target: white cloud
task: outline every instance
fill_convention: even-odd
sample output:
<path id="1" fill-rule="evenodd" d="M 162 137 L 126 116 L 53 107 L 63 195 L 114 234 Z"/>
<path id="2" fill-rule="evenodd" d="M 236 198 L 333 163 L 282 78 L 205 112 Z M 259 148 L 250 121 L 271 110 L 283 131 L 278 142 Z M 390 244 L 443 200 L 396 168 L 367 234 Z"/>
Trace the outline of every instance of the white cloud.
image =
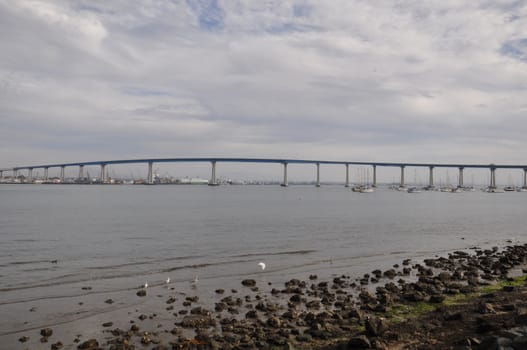
<path id="1" fill-rule="evenodd" d="M 400 161 L 409 161 L 524 162 L 524 156 L 516 150 L 526 147 L 525 94 L 527 87 L 527 5 L 518 1 L 453 1 L 427 2 L 415 1 L 258 1 L 199 1 L 190 6 L 184 1 L 97 1 L 0 1 L 0 126 L 2 131 L 0 162 L 6 166 L 36 161 L 90 160 L 83 157 L 99 158 L 206 154 L 265 157 L 295 157 Z M 32 134 L 31 148 L 24 141 L 24 134 Z"/>

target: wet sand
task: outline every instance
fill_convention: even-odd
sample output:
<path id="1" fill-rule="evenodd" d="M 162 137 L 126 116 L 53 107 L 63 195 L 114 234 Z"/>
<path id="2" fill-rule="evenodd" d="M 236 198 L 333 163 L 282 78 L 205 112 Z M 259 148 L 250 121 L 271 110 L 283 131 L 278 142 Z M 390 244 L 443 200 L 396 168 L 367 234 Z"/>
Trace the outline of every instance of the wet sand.
<path id="1" fill-rule="evenodd" d="M 327 270 L 336 272 L 328 275 L 323 268 L 319 277 L 316 273 L 297 272 L 292 279 L 265 270 L 237 280 L 230 277 L 212 284 L 206 278 L 193 285 L 190 280 L 166 282 L 158 279 L 150 281 L 147 289 L 140 286 L 116 291 L 106 291 L 102 280 L 90 285 L 84 283 L 67 287 L 79 290 L 76 294 L 63 297 L 55 292 L 60 303 L 53 302 L 53 295 L 48 299 L 25 299 L 22 292 L 18 302 L 0 306 L 5 310 L 3 323 L 10 326 L 0 336 L 5 349 L 130 349 L 134 347 L 148 349 L 208 349 L 255 348 L 260 349 L 363 348 L 369 346 L 376 348 L 438 348 L 451 346 L 449 332 L 443 331 L 446 337 L 417 337 L 419 344 L 405 342 L 403 329 L 415 330 L 434 323 L 437 333 L 444 324 L 445 318 L 453 298 L 470 296 L 471 300 L 480 296 L 478 292 L 495 282 L 523 274 L 522 268 L 527 258 L 527 245 L 510 245 L 503 248 L 480 249 L 475 248 L 447 253 L 440 257 L 395 261 L 393 266 L 378 266 L 361 275 L 346 275 L 340 267 L 338 261 L 328 261 Z M 420 313 L 397 313 L 403 306 L 413 310 L 423 308 L 428 318 L 398 329 L 406 318 L 423 317 Z M 505 324 L 489 326 L 489 332 L 473 336 L 473 347 L 493 330 L 505 329 Z M 459 320 L 476 320 L 479 310 L 472 307 Z M 518 314 L 521 307 L 518 302 L 508 302 L 510 311 Z M 456 341 L 462 342 L 471 336 L 460 334 Z M 424 340 L 435 339 L 433 347 Z M 500 297 L 488 297 L 491 304 Z M 517 284 L 513 292 L 520 293 L 520 288 Z M 495 310 L 502 310 L 496 305 L 491 307 Z M 518 326 L 515 322 L 510 328 Z M 219 289 L 218 284 L 226 287 Z"/>

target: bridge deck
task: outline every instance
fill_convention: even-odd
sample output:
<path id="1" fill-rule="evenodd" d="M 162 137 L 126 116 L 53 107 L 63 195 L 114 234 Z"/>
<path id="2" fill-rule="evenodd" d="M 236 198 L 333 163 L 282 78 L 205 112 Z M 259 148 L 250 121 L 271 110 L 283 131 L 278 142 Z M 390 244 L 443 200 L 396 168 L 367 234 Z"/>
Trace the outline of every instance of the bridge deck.
<path id="1" fill-rule="evenodd" d="M 351 165 L 361 165 L 385 167 L 426 167 L 449 168 L 474 168 L 517 169 L 527 169 L 527 165 L 487 164 L 433 163 L 415 163 L 393 162 L 374 162 L 352 161 L 313 160 L 293 159 L 255 158 L 220 158 L 202 157 L 200 158 L 152 158 L 132 159 L 110 160 L 47 164 L 20 166 L 0 169 L 0 171 L 9 171 L 25 169 L 51 168 L 58 167 L 85 166 L 94 166 L 123 164 L 162 163 L 204 162 L 256 163 L 297 164 L 314 164 Z"/>

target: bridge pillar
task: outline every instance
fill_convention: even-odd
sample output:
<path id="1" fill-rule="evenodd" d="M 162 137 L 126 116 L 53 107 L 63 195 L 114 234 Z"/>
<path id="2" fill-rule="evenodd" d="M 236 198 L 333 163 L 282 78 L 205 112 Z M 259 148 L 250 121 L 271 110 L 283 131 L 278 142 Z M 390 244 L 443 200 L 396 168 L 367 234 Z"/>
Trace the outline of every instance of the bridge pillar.
<path id="1" fill-rule="evenodd" d="M 281 185 L 282 187 L 286 187 L 288 186 L 287 169 L 287 163 L 283 163 L 283 181 Z"/>
<path id="2" fill-rule="evenodd" d="M 211 164 L 211 179 L 209 183 L 209 186 L 216 186 L 218 185 L 216 177 L 216 161 L 212 161 Z"/>
<path id="3" fill-rule="evenodd" d="M 433 189 L 434 187 L 434 178 L 433 176 L 434 166 L 429 166 L 429 186 L 428 184 L 429 189 Z"/>
<path id="4" fill-rule="evenodd" d="M 349 187 L 350 186 L 349 181 L 349 164 L 345 164 L 346 172 L 345 187 Z"/>
<path id="5" fill-rule="evenodd" d="M 61 166 L 60 176 L 60 180 L 62 184 L 65 180 L 65 166 Z"/>
<path id="6" fill-rule="evenodd" d="M 84 165 L 80 165 L 79 168 L 78 180 L 81 181 L 84 177 Z"/>
<path id="7" fill-rule="evenodd" d="M 44 169 L 44 180 L 47 181 L 48 179 L 48 169 L 50 168 L 46 167 Z"/>
<path id="8" fill-rule="evenodd" d="M 31 182 L 32 182 L 33 174 L 33 168 L 28 168 L 28 181 Z"/>
<path id="9" fill-rule="evenodd" d="M 404 175 L 405 166 L 404 165 L 399 168 L 401 168 L 400 183 L 400 187 L 404 187 L 405 186 L 405 182 Z"/>
<path id="10" fill-rule="evenodd" d="M 100 174 L 100 182 L 104 184 L 106 181 L 106 164 L 100 164 L 101 169 Z"/>
<path id="11" fill-rule="evenodd" d="M 373 165 L 373 174 L 372 187 L 376 188 L 377 186 L 377 180 L 376 165 Z"/>
<path id="12" fill-rule="evenodd" d="M 154 184 L 153 173 L 153 162 L 148 162 L 148 169 L 147 180 L 147 184 L 151 185 Z"/>
<path id="13" fill-rule="evenodd" d="M 523 179 L 523 184 L 522 188 L 525 189 L 527 189 L 527 168 L 522 169 L 524 170 Z"/>
<path id="14" fill-rule="evenodd" d="M 492 189 L 496 189 L 496 185 L 495 168 L 493 167 L 490 168 L 491 173 L 490 180 L 490 184 L 489 188 Z"/>
<path id="15" fill-rule="evenodd" d="M 316 187 L 320 187 L 320 163 L 316 163 Z"/>
<path id="16" fill-rule="evenodd" d="M 464 168 L 463 167 L 459 167 L 459 171 L 458 184 L 458 188 L 462 188 L 464 185 L 463 172 Z"/>

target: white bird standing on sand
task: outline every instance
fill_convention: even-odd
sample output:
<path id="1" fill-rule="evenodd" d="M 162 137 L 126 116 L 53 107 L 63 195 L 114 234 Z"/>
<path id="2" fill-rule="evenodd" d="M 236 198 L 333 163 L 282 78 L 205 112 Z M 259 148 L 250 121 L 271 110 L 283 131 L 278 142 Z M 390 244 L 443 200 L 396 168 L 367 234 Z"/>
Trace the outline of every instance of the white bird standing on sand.
<path id="1" fill-rule="evenodd" d="M 262 268 L 260 269 L 265 270 L 266 266 L 267 265 L 263 262 L 259 262 L 258 265 Z"/>
<path id="2" fill-rule="evenodd" d="M 170 282 L 170 277 L 167 277 L 166 282 L 166 284 L 169 284 Z"/>
<path id="3" fill-rule="evenodd" d="M 198 275 L 196 275 L 192 281 L 191 284 L 192 284 L 192 288 L 196 288 L 199 281 Z"/>
<path id="4" fill-rule="evenodd" d="M 146 283 L 143 285 L 143 288 L 148 288 L 148 282 L 144 282 Z"/>

